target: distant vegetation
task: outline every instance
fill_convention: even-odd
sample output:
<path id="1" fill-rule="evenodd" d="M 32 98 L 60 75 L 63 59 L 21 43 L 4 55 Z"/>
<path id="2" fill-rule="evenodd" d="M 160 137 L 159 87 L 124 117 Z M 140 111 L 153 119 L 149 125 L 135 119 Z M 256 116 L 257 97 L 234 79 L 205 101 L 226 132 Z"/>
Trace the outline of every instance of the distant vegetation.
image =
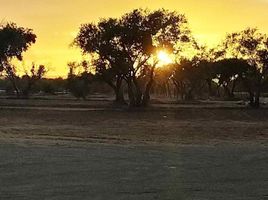
<path id="1" fill-rule="evenodd" d="M 210 49 L 197 43 L 190 30 L 187 20 L 184 15 L 166 10 L 149 11 L 140 9 L 128 13 L 119 18 L 112 18 L 102 19 L 97 23 L 90 23 L 81 25 L 79 32 L 74 40 L 73 45 L 81 49 L 82 53 L 89 56 L 90 61 L 68 63 L 69 70 L 68 79 L 49 79 L 43 78 L 47 70 L 44 65 L 30 67 L 30 71 L 21 76 L 17 74 L 16 66 L 12 64 L 11 59 L 22 60 L 22 55 L 36 40 L 36 36 L 31 29 L 23 28 L 11 23 L 0 26 L 0 70 L 2 78 L 0 84 L 0 88 L 4 89 L 8 94 L 15 94 L 20 98 L 28 98 L 30 94 L 40 92 L 54 94 L 61 92 L 68 92 L 79 98 L 85 99 L 94 92 L 114 93 L 116 104 L 127 104 L 134 107 L 148 106 L 152 93 L 185 101 L 197 99 L 206 99 L 210 98 L 228 100 L 247 98 L 250 106 L 256 108 L 260 107 L 260 98 L 263 93 L 268 91 L 268 37 L 254 28 L 248 28 L 239 32 L 228 34 L 221 44 L 214 48 Z M 158 51 L 166 51 L 175 58 L 173 63 L 160 66 L 157 55 Z"/>

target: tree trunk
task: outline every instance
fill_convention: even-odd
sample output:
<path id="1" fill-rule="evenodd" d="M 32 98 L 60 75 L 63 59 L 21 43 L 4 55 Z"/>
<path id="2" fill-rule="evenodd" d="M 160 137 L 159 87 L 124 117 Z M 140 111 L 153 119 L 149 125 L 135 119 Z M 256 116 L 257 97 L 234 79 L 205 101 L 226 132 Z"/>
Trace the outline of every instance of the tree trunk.
<path id="1" fill-rule="evenodd" d="M 125 104 L 126 103 L 124 98 L 124 94 L 122 88 L 118 88 L 116 87 L 114 91 L 116 96 L 115 101 L 115 103 L 120 104 Z"/>
<path id="2" fill-rule="evenodd" d="M 113 90 L 115 94 L 115 103 L 121 104 L 125 104 L 126 103 L 125 101 L 123 92 L 122 87 L 122 83 L 123 79 L 120 77 L 121 78 L 117 78 L 116 83 L 113 83 L 112 81 L 105 78 L 103 78 L 104 82 L 108 84 Z"/>
<path id="3" fill-rule="evenodd" d="M 249 92 L 249 101 L 250 101 L 249 105 L 252 107 L 254 107 L 254 101 L 255 103 L 254 98 L 254 94 L 251 92 Z"/>
<path id="4" fill-rule="evenodd" d="M 221 89 L 220 85 L 217 85 L 217 97 L 221 98 L 219 97 L 221 97 L 220 87 Z"/>
<path id="5" fill-rule="evenodd" d="M 131 107 L 135 106 L 136 104 L 135 98 L 133 90 L 133 86 L 131 78 L 128 78 L 127 82 L 128 90 L 129 105 Z"/>
<path id="6" fill-rule="evenodd" d="M 9 79 L 11 82 L 16 94 L 17 98 L 20 98 L 20 91 L 18 87 L 16 82 L 15 77 L 9 77 Z"/>
<path id="7" fill-rule="evenodd" d="M 255 94 L 254 103 L 254 108 L 259 108 L 260 106 L 260 102 L 261 88 L 262 84 L 261 81 L 262 81 L 260 77 L 257 84 L 257 86 Z"/>
<path id="8" fill-rule="evenodd" d="M 134 92 L 135 98 L 135 106 L 140 106 L 142 103 L 142 94 L 141 89 L 138 82 L 137 78 L 135 76 L 131 79 L 133 79 L 133 81 L 135 88 L 135 94 Z"/>
<path id="9" fill-rule="evenodd" d="M 260 94 L 258 91 L 255 96 L 254 108 L 259 108 L 260 106 Z"/>
<path id="10" fill-rule="evenodd" d="M 142 105 L 145 106 L 147 106 L 149 102 L 150 98 L 150 92 L 153 85 L 154 77 L 154 70 L 155 68 L 154 67 L 151 69 L 149 82 L 147 83 L 143 97 L 142 101 Z"/>
<path id="11" fill-rule="evenodd" d="M 252 108 L 256 108 L 256 109 L 260 107 L 260 102 L 261 86 L 261 79 L 258 80 L 257 87 L 256 89 L 252 89 L 251 85 L 250 84 L 246 79 L 242 79 L 243 81 L 243 83 L 247 90 L 249 94 L 249 99 L 250 103 L 249 104 Z M 255 90 L 256 92 L 253 91 Z"/>
<path id="12" fill-rule="evenodd" d="M 231 93 L 233 99 L 235 96 L 234 94 L 237 81 L 237 79 L 235 79 L 236 80 L 233 80 L 232 88 L 231 89 Z"/>
<path id="13" fill-rule="evenodd" d="M 116 85 L 114 89 L 116 97 L 115 102 L 119 104 L 124 104 L 126 103 L 124 97 L 124 93 L 122 87 L 122 83 L 123 79 L 122 78 L 118 78 L 116 82 Z"/>
<path id="14" fill-rule="evenodd" d="M 229 100 L 230 99 L 234 97 L 233 96 L 228 86 L 229 85 L 223 85 L 223 86 L 225 93 L 225 94 Z"/>

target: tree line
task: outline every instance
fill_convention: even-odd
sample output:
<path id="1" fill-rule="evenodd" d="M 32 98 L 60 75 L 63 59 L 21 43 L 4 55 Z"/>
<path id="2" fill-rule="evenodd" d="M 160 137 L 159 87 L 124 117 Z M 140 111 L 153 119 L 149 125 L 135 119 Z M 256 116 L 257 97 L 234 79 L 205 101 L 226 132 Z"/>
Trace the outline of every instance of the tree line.
<path id="1" fill-rule="evenodd" d="M 163 9 L 152 11 L 140 9 L 136 9 L 118 18 L 108 18 L 102 19 L 97 23 L 89 23 L 81 25 L 78 35 L 74 39 L 72 46 L 80 48 L 83 54 L 87 55 L 90 59 L 81 63 L 73 62 L 68 64 L 69 72 L 65 86 L 74 96 L 84 98 L 89 94 L 90 88 L 96 86 L 95 81 L 105 83 L 114 93 L 117 104 L 127 104 L 134 107 L 145 106 L 149 104 L 151 94 L 159 91 L 168 95 L 171 91 L 183 100 L 190 100 L 205 96 L 208 98 L 216 96 L 223 96 L 228 99 L 234 99 L 236 91 L 245 92 L 249 101 L 249 105 L 255 108 L 259 108 L 261 94 L 267 89 L 268 59 L 268 37 L 254 28 L 248 28 L 239 32 L 228 34 L 224 40 L 216 47 L 210 49 L 199 44 L 192 35 L 185 15 Z M 47 69 L 43 66 L 32 66 L 30 72 L 21 77 L 16 74 L 16 66 L 11 64 L 11 59 L 16 58 L 22 61 L 22 53 L 28 49 L 36 40 L 36 36 L 31 29 L 22 28 L 11 23 L 0 27 L 0 70 L 2 75 L 11 82 L 17 95 L 28 96 L 34 84 L 43 78 Z M 159 60 L 156 53 L 163 50 L 174 56 L 174 62 L 165 66 L 159 66 Z M 24 81 L 24 85 L 19 89 L 18 83 Z M 185 49 L 191 49 L 185 57 Z"/>

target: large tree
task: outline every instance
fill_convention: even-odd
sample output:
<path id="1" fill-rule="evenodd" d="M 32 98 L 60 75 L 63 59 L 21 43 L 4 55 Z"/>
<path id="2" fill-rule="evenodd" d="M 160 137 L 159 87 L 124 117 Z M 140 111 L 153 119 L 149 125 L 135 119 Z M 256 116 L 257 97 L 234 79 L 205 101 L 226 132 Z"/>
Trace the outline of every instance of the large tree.
<path id="1" fill-rule="evenodd" d="M 246 60 L 251 67 L 249 69 L 244 75 L 243 78 L 244 85 L 249 94 L 250 102 L 250 106 L 258 108 L 260 104 L 260 96 L 262 91 L 263 85 L 267 80 L 268 74 L 268 38 L 266 34 L 259 33 L 257 29 L 247 28 L 249 29 L 244 30 L 240 32 L 233 33 L 228 35 L 225 41 L 223 46 L 225 51 L 225 55 Z"/>
<path id="2" fill-rule="evenodd" d="M 146 105 L 150 98 L 149 94 L 151 89 L 154 77 L 154 72 L 157 62 L 153 58 L 157 50 L 162 48 L 174 51 L 179 41 L 185 42 L 189 41 L 189 32 L 185 16 L 177 13 L 164 10 L 159 10 L 151 12 L 144 10 L 134 10 L 118 19 L 103 19 L 97 24 L 92 23 L 82 25 L 74 43 L 82 49 L 83 53 L 90 53 L 98 61 L 96 66 L 103 75 L 110 69 L 109 73 L 113 73 L 111 77 L 109 85 L 111 85 L 111 80 L 115 79 L 114 87 L 118 92 L 124 79 L 128 87 L 128 93 L 130 105 L 135 106 Z"/>

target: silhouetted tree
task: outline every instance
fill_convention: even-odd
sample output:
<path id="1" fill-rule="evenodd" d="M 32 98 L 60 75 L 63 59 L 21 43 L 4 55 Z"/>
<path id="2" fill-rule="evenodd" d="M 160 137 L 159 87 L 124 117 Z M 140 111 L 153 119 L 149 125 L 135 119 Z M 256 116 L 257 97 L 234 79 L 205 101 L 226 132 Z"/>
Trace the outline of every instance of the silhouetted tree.
<path id="1" fill-rule="evenodd" d="M 87 99 L 85 98 L 89 95 L 90 89 L 90 85 L 92 82 L 94 78 L 94 75 L 91 73 L 87 71 L 87 67 L 85 63 L 86 62 L 83 62 L 81 63 L 84 70 L 78 74 L 75 72 L 77 68 L 81 66 L 80 63 L 70 62 L 72 63 L 68 63 L 69 71 L 68 77 L 67 80 L 67 88 L 71 93 L 74 96 L 79 99 L 80 98 Z"/>
<path id="2" fill-rule="evenodd" d="M 122 84 L 123 86 L 123 75 L 117 67 L 111 67 L 109 62 L 106 61 L 108 60 L 100 59 L 96 59 L 94 65 L 96 68 L 96 77 L 100 80 L 104 81 L 107 84 L 112 88 L 114 92 L 116 97 L 115 102 L 119 104 L 125 104 L 125 101 L 123 89 Z"/>
<path id="3" fill-rule="evenodd" d="M 19 76 L 16 73 L 16 67 L 8 62 L 2 62 L 3 69 L 2 73 L 4 70 L 4 76 L 10 81 L 12 85 L 13 91 L 15 90 L 15 92 L 18 98 L 20 97 L 20 92 L 18 84 L 19 80 Z"/>
<path id="4" fill-rule="evenodd" d="M 252 68 L 246 61 L 242 59 L 231 58 L 229 59 L 225 59 L 217 61 L 212 64 L 213 68 L 214 68 L 215 78 L 213 78 L 217 80 L 217 84 L 224 89 L 225 93 L 226 96 L 230 99 L 234 98 L 234 94 L 235 88 L 239 80 L 240 81 L 246 81 L 247 78 Z"/>
<path id="5" fill-rule="evenodd" d="M 20 77 L 17 73 L 15 66 L 8 63 L 5 67 L 5 75 L 7 79 L 8 80 L 9 80 L 12 85 L 12 88 L 15 92 L 18 98 L 22 97 L 24 98 L 28 98 L 33 88 L 36 84 L 38 81 L 42 79 L 46 72 L 45 66 L 44 65 L 40 65 L 37 69 L 35 65 L 32 65 L 31 70 L 30 68 L 30 73 L 26 72 L 25 73 L 25 74 Z"/>
<path id="6" fill-rule="evenodd" d="M 155 81 L 156 89 L 161 91 L 159 92 L 167 97 L 171 97 L 172 95 L 172 83 L 171 78 L 173 71 L 172 65 L 167 65 L 162 67 L 156 68 L 155 73 Z"/>
<path id="7" fill-rule="evenodd" d="M 193 60 L 184 59 L 179 63 L 173 64 L 174 70 L 172 75 L 171 78 L 177 90 L 178 94 L 181 94 L 181 99 L 184 100 L 192 100 L 194 97 L 194 92 L 196 92 L 200 90 L 204 87 L 204 83 L 202 75 L 201 68 L 199 67 L 197 62 L 193 59 Z"/>
<path id="8" fill-rule="evenodd" d="M 254 29 L 249 28 L 240 32 L 229 34 L 226 39 L 223 46 L 225 51 L 226 56 L 230 55 L 237 58 L 245 59 L 251 67 L 248 72 L 244 76 L 244 85 L 248 92 L 250 97 L 250 105 L 253 107 L 258 108 L 260 104 L 259 100 L 263 85 L 267 79 L 268 73 L 268 40 L 267 35 L 263 34 Z"/>
<path id="9" fill-rule="evenodd" d="M 117 19 L 103 19 L 96 25 L 93 23 L 89 24 L 85 24 L 80 27 L 80 31 L 74 42 L 78 46 L 82 49 L 83 53 L 90 53 L 94 60 L 94 65 L 96 68 L 96 72 L 98 76 L 102 78 L 108 85 L 112 87 L 116 95 L 116 101 L 119 103 L 123 103 L 124 101 L 122 90 L 121 86 L 122 86 L 123 75 L 124 71 L 123 66 L 123 59 L 121 55 L 120 47 L 117 43 L 117 36 L 120 31 L 119 23 Z"/>
<path id="10" fill-rule="evenodd" d="M 32 31 L 33 30 L 20 27 L 17 27 L 17 25 L 13 23 L 8 23 L 10 24 L 2 25 L 0 28 L 0 53 L 1 69 L 4 70 L 6 62 L 8 62 L 11 58 L 15 57 L 19 60 L 22 60 L 22 53 L 28 49 L 31 45 L 31 44 L 35 43 L 36 39 L 36 35 L 32 33 Z"/>
<path id="11" fill-rule="evenodd" d="M 28 98 L 31 91 L 32 91 L 33 87 L 37 82 L 38 81 L 42 79 L 47 71 L 44 65 L 39 65 L 38 69 L 34 64 L 33 64 L 29 74 L 26 71 L 26 74 L 21 77 L 21 91 L 24 97 Z"/>
<path id="12" fill-rule="evenodd" d="M 79 33 L 75 40 L 75 44 L 81 48 L 84 53 L 94 54 L 102 65 L 102 69 L 113 69 L 112 72 L 116 83 L 120 83 L 116 86 L 118 91 L 123 80 L 127 82 L 129 100 L 131 106 L 147 105 L 149 98 L 150 89 L 151 89 L 154 77 L 154 71 L 157 63 L 150 61 L 158 48 L 173 49 L 178 41 L 183 41 L 187 42 L 189 39 L 188 37 L 189 31 L 187 27 L 187 22 L 184 15 L 181 15 L 174 12 L 169 12 L 165 10 L 159 10 L 151 12 L 143 10 L 135 10 L 118 19 L 103 19 L 96 26 L 94 23 L 82 25 Z M 140 76 L 147 76 L 147 81 L 144 85 L 139 82 Z"/>
<path id="13" fill-rule="evenodd" d="M 17 81 L 18 77 L 16 75 L 16 70 L 15 66 L 10 64 L 10 60 L 15 57 L 19 60 L 22 60 L 22 53 L 28 49 L 36 40 L 36 35 L 34 34 L 33 33 L 31 29 L 24 28 L 20 27 L 17 27 L 17 25 L 13 23 L 9 23 L 0 27 L 0 72 L 4 71 L 10 81 L 11 81 L 14 88 L 18 96 L 19 96 L 19 90 L 17 85 Z"/>

